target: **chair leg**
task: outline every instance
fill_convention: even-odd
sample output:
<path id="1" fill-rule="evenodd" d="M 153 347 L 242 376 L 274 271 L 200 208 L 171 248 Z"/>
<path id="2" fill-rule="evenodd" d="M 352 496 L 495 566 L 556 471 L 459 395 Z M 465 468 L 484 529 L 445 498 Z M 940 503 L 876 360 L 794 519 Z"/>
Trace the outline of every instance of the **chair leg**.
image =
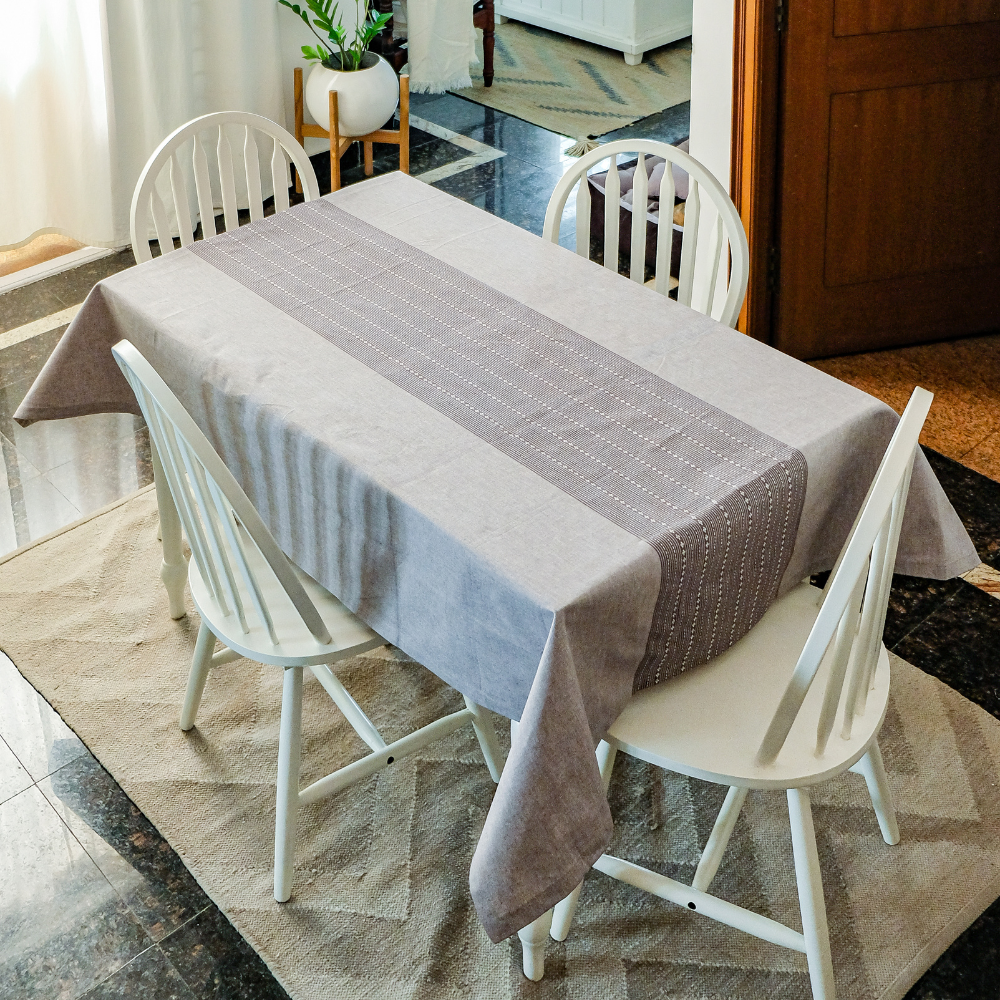
<path id="1" fill-rule="evenodd" d="M 188 731 L 193 727 L 211 667 L 216 637 L 203 621 L 199 631 L 180 718 L 180 728 L 184 731 Z"/>
<path id="2" fill-rule="evenodd" d="M 550 936 L 555 940 L 561 942 L 568 937 L 583 885 L 582 881 L 572 892 L 554 907 Z M 602 739 L 597 748 L 596 755 L 605 793 L 607 793 L 617 753 L 617 749 Z"/>
<path id="3" fill-rule="evenodd" d="M 863 776 L 867 784 L 873 806 L 884 841 L 889 845 L 897 845 L 900 840 L 900 833 L 879 745 L 875 740 L 867 752 L 852 769 Z"/>
<path id="4" fill-rule="evenodd" d="M 540 981 L 544 975 L 544 965 L 546 942 L 548 937 L 554 911 L 550 909 L 530 924 L 518 931 L 518 936 L 522 944 L 522 967 L 525 977 L 534 982 Z"/>
<path id="5" fill-rule="evenodd" d="M 834 1000 L 835 992 L 832 961 L 822 881 L 809 795 L 805 789 L 790 788 L 787 793 L 795 869 L 810 978 L 814 1000 Z"/>
<path id="6" fill-rule="evenodd" d="M 486 23 L 483 29 L 484 67 L 484 85 L 487 89 L 492 86 L 494 75 L 495 26 L 496 20 L 494 12 L 494 0 L 487 0 L 485 5 L 486 15 Z"/>
<path id="7" fill-rule="evenodd" d="M 172 619 L 179 619 L 185 616 L 184 587 L 188 570 L 182 547 L 182 526 L 155 445 L 150 441 L 151 456 L 159 516 L 158 537 L 162 544 L 162 559 L 160 577 L 168 596 L 169 613 Z"/>
<path id="8" fill-rule="evenodd" d="M 484 757 L 494 782 L 498 783 L 503 767 L 503 756 L 499 746 L 492 718 L 488 710 L 478 705 L 465 696 L 465 702 L 468 709 L 472 714 L 472 723 Z"/>
<path id="9" fill-rule="evenodd" d="M 728 792 L 701 858 L 691 887 L 707 892 L 720 866 L 748 791 L 748 789 L 732 786 Z"/>
<path id="10" fill-rule="evenodd" d="M 279 745 L 275 837 L 274 895 L 278 902 L 286 902 L 291 894 L 293 876 L 296 827 L 299 802 L 299 775 L 301 744 L 301 724 L 303 667 L 291 667 L 284 670 Z"/>

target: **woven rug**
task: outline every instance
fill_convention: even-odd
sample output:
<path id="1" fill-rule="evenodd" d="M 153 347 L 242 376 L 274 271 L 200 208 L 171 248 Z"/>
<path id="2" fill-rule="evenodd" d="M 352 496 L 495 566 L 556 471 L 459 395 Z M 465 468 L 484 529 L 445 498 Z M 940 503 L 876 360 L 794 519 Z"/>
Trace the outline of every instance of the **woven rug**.
<path id="1" fill-rule="evenodd" d="M 690 99 L 690 39 L 686 39 L 648 52 L 639 66 L 627 66 L 622 53 L 530 25 L 512 22 L 496 25 L 493 86 L 483 87 L 482 65 L 473 68 L 473 88 L 456 91 L 460 96 L 519 117 L 549 130 L 575 138 L 599 136 Z"/>
<path id="2" fill-rule="evenodd" d="M 743 1000 L 811 997 L 804 959 L 591 872 L 567 943 L 549 943 L 546 979 L 534 985 L 521 978 L 517 939 L 492 946 L 476 919 L 466 886 L 469 863 L 493 790 L 470 730 L 465 730 L 360 785 L 302 811 L 294 896 L 284 907 L 272 899 L 273 818 L 281 671 L 240 660 L 212 674 L 195 731 L 184 735 L 176 725 L 198 618 L 171 621 L 158 575 L 155 498 L 151 488 L 0 560 L 0 644 L 172 844 L 199 882 L 256 949 L 295 1000 L 441 998 L 739 998 Z M 815 813 L 840 1000 L 896 1000 L 1000 892 L 1000 723 L 933 678 L 894 657 L 892 700 L 881 743 L 899 811 L 903 842 L 893 849 L 882 843 L 861 777 L 847 774 L 815 792 Z M 613 778 L 614 853 L 690 881 L 724 790 L 668 774 L 622 756 Z M 714 889 L 727 898 L 799 927 L 786 807 L 782 793 L 751 793 Z M 340 664 L 338 673 L 389 740 L 461 704 L 459 697 L 398 651 L 386 649 Z M 311 677 L 305 684 L 303 782 L 366 750 Z"/>

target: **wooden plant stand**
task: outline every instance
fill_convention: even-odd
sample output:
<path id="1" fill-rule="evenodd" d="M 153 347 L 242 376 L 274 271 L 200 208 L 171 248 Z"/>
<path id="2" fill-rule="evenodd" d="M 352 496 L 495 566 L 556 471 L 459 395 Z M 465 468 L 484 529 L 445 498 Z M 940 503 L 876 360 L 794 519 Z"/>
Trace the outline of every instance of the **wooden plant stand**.
<path id="1" fill-rule="evenodd" d="M 409 173 L 409 78 L 406 74 L 399 78 L 400 88 L 399 106 L 400 130 L 379 129 L 362 136 L 341 136 L 339 132 L 338 96 L 336 91 L 329 91 L 330 130 L 325 130 L 318 124 L 304 123 L 303 79 L 301 67 L 294 69 L 295 138 L 302 145 L 304 137 L 329 138 L 330 147 L 331 191 L 340 190 L 341 184 L 340 159 L 353 142 L 363 142 L 365 176 L 373 176 L 373 142 L 399 145 L 399 170 L 404 173 Z M 296 190 L 301 193 L 300 181 L 296 177 Z"/>

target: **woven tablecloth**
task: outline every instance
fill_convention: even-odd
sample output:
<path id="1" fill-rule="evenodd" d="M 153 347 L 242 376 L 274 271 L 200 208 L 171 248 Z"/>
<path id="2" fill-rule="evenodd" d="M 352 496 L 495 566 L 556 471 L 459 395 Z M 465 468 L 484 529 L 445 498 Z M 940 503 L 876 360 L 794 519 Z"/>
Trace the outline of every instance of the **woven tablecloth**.
<path id="1" fill-rule="evenodd" d="M 126 336 L 150 359 L 210 437 L 290 556 L 386 637 L 472 699 L 521 723 L 473 862 L 472 896 L 490 936 L 498 940 L 532 920 L 569 891 L 609 842 L 611 823 L 592 750 L 633 689 L 695 665 L 737 641 L 781 588 L 833 563 L 897 419 L 891 410 L 861 393 L 418 182 L 394 174 L 117 275 L 97 286 L 15 416 L 24 421 L 136 407 L 110 355 L 110 345 Z M 952 576 L 979 559 L 923 458 L 916 464 L 899 568 L 929 576 Z"/>

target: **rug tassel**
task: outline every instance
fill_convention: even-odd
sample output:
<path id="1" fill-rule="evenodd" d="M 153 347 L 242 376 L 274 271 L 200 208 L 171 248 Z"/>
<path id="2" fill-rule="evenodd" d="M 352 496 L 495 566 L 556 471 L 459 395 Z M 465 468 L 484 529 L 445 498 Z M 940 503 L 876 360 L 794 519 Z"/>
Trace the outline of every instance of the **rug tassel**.
<path id="1" fill-rule="evenodd" d="M 597 140 L 586 137 L 582 137 L 572 146 L 567 149 L 564 155 L 572 157 L 580 157 L 597 148 L 602 144 Z"/>

